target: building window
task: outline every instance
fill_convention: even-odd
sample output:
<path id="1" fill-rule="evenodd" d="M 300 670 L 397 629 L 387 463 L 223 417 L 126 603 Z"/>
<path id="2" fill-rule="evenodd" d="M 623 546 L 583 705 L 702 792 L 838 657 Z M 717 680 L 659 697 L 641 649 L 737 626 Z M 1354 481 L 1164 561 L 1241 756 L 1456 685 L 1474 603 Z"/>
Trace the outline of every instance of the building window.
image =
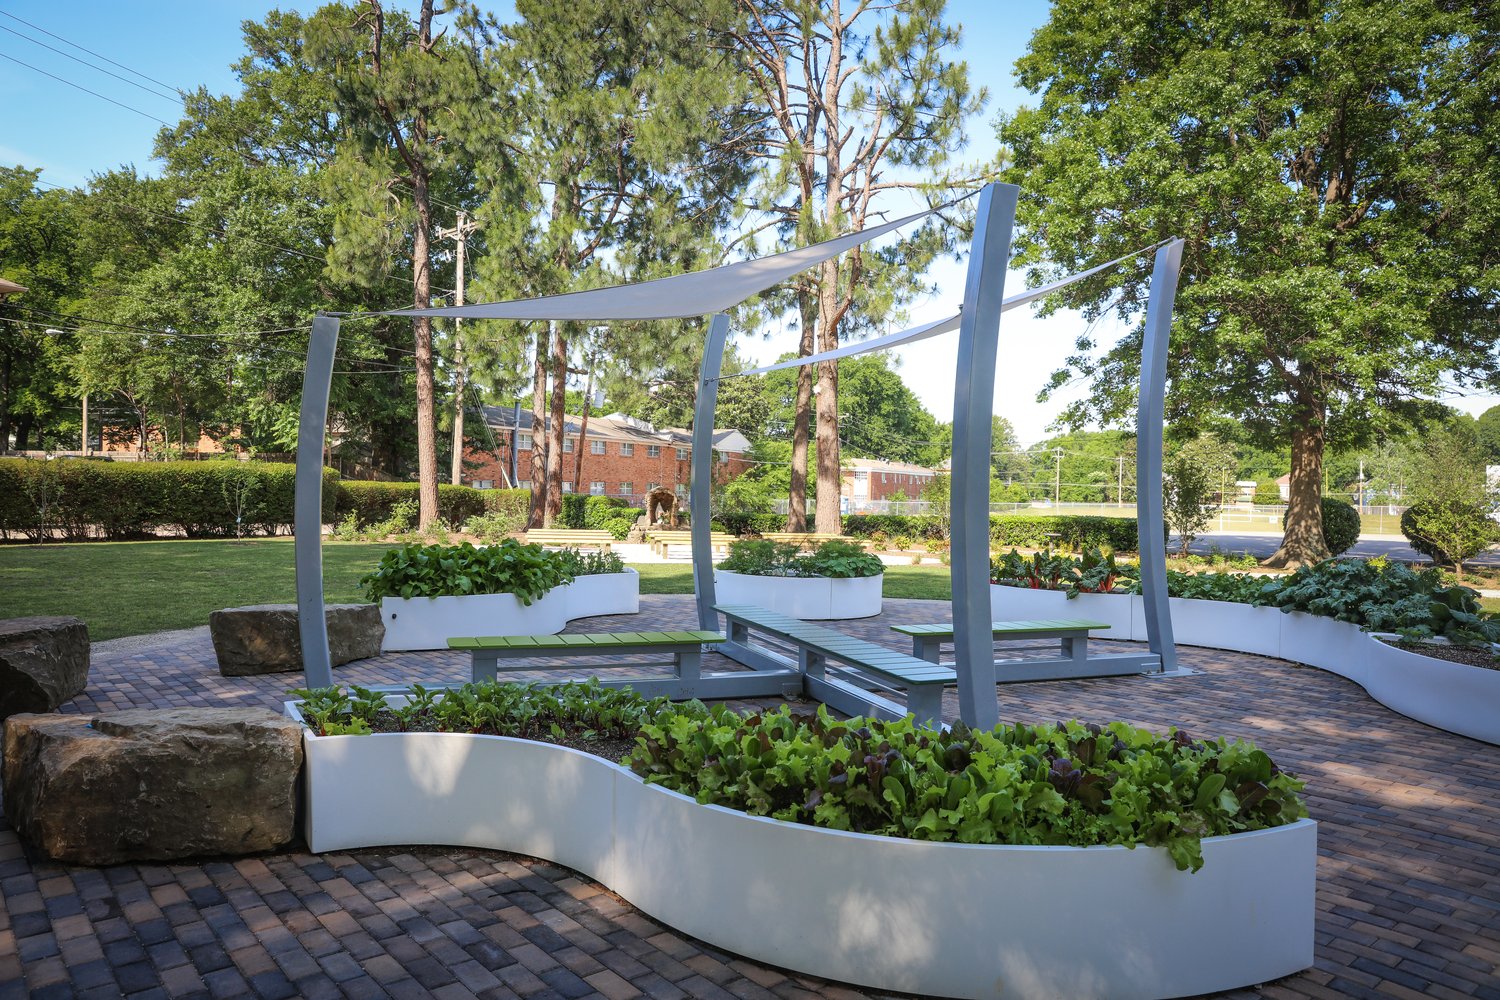
<path id="1" fill-rule="evenodd" d="M 722 464 L 727 464 L 731 458 L 728 452 L 717 452 L 718 461 Z"/>
<path id="2" fill-rule="evenodd" d="M 564 437 L 563 448 L 564 453 L 570 453 L 574 451 L 575 443 L 575 439 L 567 437 Z"/>
<path id="3" fill-rule="evenodd" d="M 661 487 L 661 482 L 648 482 L 646 490 L 648 494 Z"/>
<path id="4" fill-rule="evenodd" d="M 590 442 L 590 453 L 593 455 L 606 455 L 606 443 L 601 440 L 594 440 Z"/>
<path id="5" fill-rule="evenodd" d="M 679 483 L 675 487 L 675 491 L 678 496 L 686 496 L 688 493 L 688 485 Z"/>
<path id="6" fill-rule="evenodd" d="M 689 459 L 689 448 L 678 447 L 675 449 L 677 461 L 685 461 Z"/>
<path id="7" fill-rule="evenodd" d="M 629 481 L 626 481 L 619 483 L 618 491 L 619 495 L 626 496 L 633 495 L 633 483 Z"/>
<path id="8" fill-rule="evenodd" d="M 590 486 L 590 495 L 604 495 L 606 491 L 605 486 L 605 482 L 601 481 L 591 481 Z"/>
<path id="9" fill-rule="evenodd" d="M 494 489 L 494 480 L 477 480 L 472 483 L 475 489 Z"/>
<path id="10" fill-rule="evenodd" d="M 574 483 L 571 481 L 564 481 L 562 484 L 562 492 L 565 494 L 572 494 L 574 491 Z"/>
<path id="11" fill-rule="evenodd" d="M 887 473 L 883 472 L 881 474 L 881 482 L 885 484 L 888 480 L 887 477 Z"/>
<path id="12" fill-rule="evenodd" d="M 531 450 L 532 446 L 532 435 L 529 433 L 518 433 L 517 438 L 517 450 Z"/>
<path id="13" fill-rule="evenodd" d="M 661 455 L 661 447 L 656 445 L 649 445 L 647 448 L 647 458 L 659 458 Z"/>
<path id="14" fill-rule="evenodd" d="M 621 443 L 619 446 L 621 456 L 629 457 L 633 457 L 634 453 L 634 443 Z"/>
<path id="15" fill-rule="evenodd" d="M 532 486 L 532 482 L 529 480 L 518 480 L 518 489 L 530 490 Z"/>

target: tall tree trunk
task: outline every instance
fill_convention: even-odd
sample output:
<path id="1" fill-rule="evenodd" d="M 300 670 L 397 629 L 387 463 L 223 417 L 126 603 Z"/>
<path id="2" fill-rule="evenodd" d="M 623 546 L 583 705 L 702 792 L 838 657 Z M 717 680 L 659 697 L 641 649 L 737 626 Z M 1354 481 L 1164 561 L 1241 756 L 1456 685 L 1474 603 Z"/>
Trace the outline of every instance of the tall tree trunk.
<path id="1" fill-rule="evenodd" d="M 419 529 L 427 531 L 438 518 L 438 466 L 436 452 L 434 364 L 431 318 L 423 316 L 414 318 L 416 380 L 417 384 L 417 431 L 419 490 Z M 413 247 L 414 307 L 420 309 L 428 308 L 431 303 L 430 237 L 431 219 L 427 175 L 424 171 L 413 171 L 413 196 L 417 214 Z"/>
<path id="2" fill-rule="evenodd" d="M 1289 496 L 1283 543 L 1266 563 L 1268 567 L 1293 569 L 1328 559 L 1330 555 L 1323 533 L 1322 504 L 1322 463 L 1326 440 L 1326 408 L 1321 398 L 1315 398 L 1311 392 L 1304 391 L 1297 394 L 1294 415 Z"/>
<path id="3" fill-rule="evenodd" d="M 583 470 L 585 449 L 587 445 L 587 431 L 592 402 L 592 390 L 594 359 L 590 359 L 582 409 L 581 414 L 580 431 L 576 448 L 573 473 L 574 492 L 581 492 L 582 474 Z"/>
<path id="4" fill-rule="evenodd" d="M 544 526 L 551 528 L 561 511 L 561 484 L 565 430 L 566 379 L 568 374 L 566 341 L 563 322 L 553 323 L 552 354 L 552 374 L 546 474 L 548 482 L 547 500 L 544 517 Z"/>
<path id="5" fill-rule="evenodd" d="M 811 365 L 798 366 L 793 429 L 787 531 L 792 532 L 803 532 L 807 530 L 806 504 L 808 450 L 813 379 L 814 375 Z M 816 302 L 810 288 L 800 286 L 798 293 L 801 330 L 799 357 L 806 357 L 813 353 L 817 311 Z"/>
<path id="6" fill-rule="evenodd" d="M 545 430 L 548 334 L 548 327 L 543 325 L 537 333 L 534 347 L 532 419 L 530 475 L 531 485 L 529 528 L 543 527 L 548 497 L 546 467 L 546 452 L 547 436 Z"/>
<path id="7" fill-rule="evenodd" d="M 33 414 L 25 413 L 18 417 L 15 427 L 16 443 L 16 451 L 21 452 L 27 451 L 30 441 L 30 435 L 33 423 Z"/>
<path id="8" fill-rule="evenodd" d="M 838 361 L 825 361 L 818 364 L 818 379 L 816 441 L 816 458 L 817 478 L 815 531 L 827 534 L 842 534 L 841 507 L 841 475 L 837 381 L 838 377 Z M 819 266 L 823 272 L 819 288 L 820 316 L 817 334 L 819 353 L 835 349 L 838 345 L 838 325 L 833 316 L 838 307 L 838 263 L 835 259 Z"/>

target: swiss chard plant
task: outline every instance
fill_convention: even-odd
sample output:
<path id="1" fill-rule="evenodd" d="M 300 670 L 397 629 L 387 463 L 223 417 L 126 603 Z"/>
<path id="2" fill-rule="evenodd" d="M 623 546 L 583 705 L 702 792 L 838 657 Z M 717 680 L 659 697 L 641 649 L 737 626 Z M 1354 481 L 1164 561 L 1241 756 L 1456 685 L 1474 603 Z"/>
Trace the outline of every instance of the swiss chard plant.
<path id="1" fill-rule="evenodd" d="M 496 544 L 478 548 L 467 542 L 457 545 L 424 545 L 413 543 L 386 552 L 375 571 L 360 579 L 369 600 L 377 602 L 386 597 L 407 598 L 509 593 L 528 606 L 550 590 L 573 579 L 566 558 L 535 545 L 506 539 Z"/>
<path id="2" fill-rule="evenodd" d="M 623 557 L 611 551 L 591 551 L 585 552 L 576 548 L 563 548 L 553 553 L 565 573 L 574 578 L 583 576 L 621 573 L 625 571 L 625 563 Z"/>
<path id="3" fill-rule="evenodd" d="M 628 764 L 643 779 L 715 804 L 786 821 L 871 834 L 972 844 L 1160 846 L 1182 871 L 1202 867 L 1201 838 L 1283 825 L 1308 815 L 1298 795 L 1304 783 L 1276 767 L 1269 756 L 1246 742 L 1197 741 L 1177 729 L 1163 736 L 1119 722 L 1103 727 L 1075 722 L 974 731 L 960 723 L 941 731 L 916 726 L 912 721 L 835 720 L 820 706 L 816 714 L 793 714 L 789 707 L 744 717 L 722 706 L 663 712 L 644 725 Z"/>

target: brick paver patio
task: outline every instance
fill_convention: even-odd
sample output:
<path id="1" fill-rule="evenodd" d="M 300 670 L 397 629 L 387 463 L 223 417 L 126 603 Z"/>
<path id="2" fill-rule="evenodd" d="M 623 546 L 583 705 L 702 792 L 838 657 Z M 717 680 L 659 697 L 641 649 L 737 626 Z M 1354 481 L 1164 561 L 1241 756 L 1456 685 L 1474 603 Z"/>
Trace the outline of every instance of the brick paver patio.
<path id="1" fill-rule="evenodd" d="M 0 821 L 0 997 L 635 997 L 857 997 L 873 995 L 739 959 L 660 926 L 585 877 L 542 861 L 462 848 L 409 846 L 316 856 L 297 850 L 251 858 L 91 869 L 66 867 L 28 856 L 10 828 Z M 1002 686 L 1000 715 L 1007 720 L 1117 719 L 1159 729 L 1175 723 L 1196 735 L 1250 738 L 1308 781 L 1307 802 L 1320 827 L 1316 966 L 1305 973 L 1240 994 L 1273 997 L 1414 996 L 1500 998 L 1500 748 L 1441 732 L 1391 713 L 1338 676 L 1261 657 L 1183 648 L 1182 661 L 1202 675 L 1173 681 L 1130 678 Z M 93 713 L 148 706 L 278 705 L 301 677 L 220 678 L 206 636 L 126 652 L 95 655 L 88 691 L 64 710 Z M 466 678 L 467 658 L 447 653 L 389 654 L 335 670 L 341 683 L 431 682 Z M 641 615 L 576 622 L 573 631 L 692 627 L 691 597 L 643 597 Z M 947 603 L 887 599 L 882 617 L 837 626 L 901 649 L 890 623 L 946 620 Z M 956 698 L 950 693 L 945 712 L 956 716 Z M 705 669 L 730 666 L 711 655 Z"/>

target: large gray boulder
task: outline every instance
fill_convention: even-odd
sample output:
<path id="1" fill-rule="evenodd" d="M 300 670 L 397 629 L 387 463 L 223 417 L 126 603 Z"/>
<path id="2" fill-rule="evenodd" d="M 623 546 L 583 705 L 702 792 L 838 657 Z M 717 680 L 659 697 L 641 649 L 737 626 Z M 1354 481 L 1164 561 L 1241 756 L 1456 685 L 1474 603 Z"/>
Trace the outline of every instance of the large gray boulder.
<path id="1" fill-rule="evenodd" d="M 0 720 L 18 713 L 51 712 L 85 690 L 89 670 L 90 646 L 86 624 L 76 617 L 58 616 L 38 616 L 0 621 Z"/>
<path id="2" fill-rule="evenodd" d="M 297 607 L 291 604 L 270 604 L 227 609 L 212 612 L 208 621 L 221 675 L 240 676 L 301 671 L 303 667 Z M 325 608 L 332 666 L 380 654 L 384 629 L 378 604 L 334 604 Z"/>
<path id="3" fill-rule="evenodd" d="M 275 849 L 293 839 L 297 780 L 302 761 L 302 726 L 267 709 L 249 708 L 130 710 L 104 715 L 16 715 L 5 722 L 3 789 L 6 818 L 21 836 L 50 858 L 73 864 L 104 865 L 134 861 L 245 854 Z"/>

